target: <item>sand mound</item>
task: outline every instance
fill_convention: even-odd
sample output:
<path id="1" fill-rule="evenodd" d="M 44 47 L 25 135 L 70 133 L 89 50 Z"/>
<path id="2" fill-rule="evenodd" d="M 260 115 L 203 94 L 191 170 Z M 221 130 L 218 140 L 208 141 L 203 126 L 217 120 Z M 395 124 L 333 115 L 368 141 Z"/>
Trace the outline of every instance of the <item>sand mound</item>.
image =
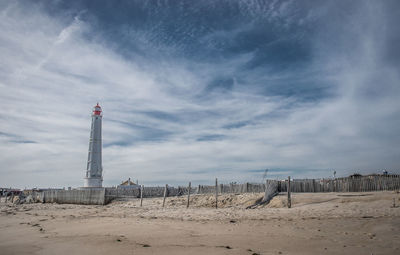
<path id="1" fill-rule="evenodd" d="M 193 195 L 190 199 L 190 206 L 193 207 L 204 207 L 208 208 L 215 207 L 215 196 L 213 195 Z M 225 207 L 229 207 L 236 206 L 241 199 L 235 196 L 236 195 L 232 195 L 228 194 L 230 195 L 222 195 L 218 197 L 218 207 L 224 208 Z M 175 197 L 171 198 L 168 198 L 166 202 L 168 207 L 169 206 L 182 206 L 186 205 L 187 201 L 187 197 Z"/>
<path id="2" fill-rule="evenodd" d="M 369 203 L 384 200 L 386 200 L 388 204 L 392 205 L 393 198 L 388 195 L 382 196 L 378 193 L 301 193 L 292 193 L 292 207 L 302 207 L 310 205 L 317 205 L 335 202 L 340 204 L 365 203 L 365 202 Z M 264 193 L 246 193 L 244 194 L 222 194 L 218 196 L 218 208 L 244 209 L 251 205 L 253 205 L 263 198 Z M 190 198 L 190 208 L 215 208 L 215 194 L 193 194 Z M 287 193 L 280 193 L 271 200 L 269 204 L 256 206 L 255 208 L 287 208 Z M 181 196 L 179 197 L 167 197 L 165 203 L 165 208 L 186 208 L 187 202 L 187 196 Z M 156 198 L 145 198 L 143 201 L 143 208 L 162 208 L 163 199 L 161 196 Z M 118 207 L 133 208 L 140 207 L 140 199 L 135 198 L 135 199 L 128 201 L 113 201 L 109 206 L 117 205 Z M 400 198 L 395 198 L 395 204 L 400 204 Z M 396 193 L 389 193 L 394 195 Z"/>
<path id="3" fill-rule="evenodd" d="M 270 208 L 282 208 L 287 207 L 287 196 L 283 195 L 277 195 L 279 196 L 275 196 L 265 207 Z"/>
<path id="4" fill-rule="evenodd" d="M 218 208 L 245 208 L 253 204 L 258 200 L 263 197 L 263 193 L 247 193 L 245 194 L 222 194 L 218 196 Z M 195 194 L 190 196 L 190 207 L 199 208 L 215 208 L 215 195 L 211 194 L 203 194 L 199 195 Z M 186 207 L 187 203 L 187 196 L 181 196 L 179 197 L 167 197 L 165 203 L 165 207 Z M 143 202 L 146 207 L 151 206 L 158 207 L 162 205 L 163 198 L 146 198 Z M 134 201 L 123 202 L 123 201 L 115 200 L 110 204 L 118 204 L 124 207 L 134 207 L 138 206 L 139 200 L 135 199 Z"/>
<path id="5" fill-rule="evenodd" d="M 228 208 L 232 207 L 239 208 L 245 208 L 250 205 L 254 204 L 261 196 L 262 198 L 262 193 L 250 193 L 246 194 L 225 194 L 218 196 L 218 208 Z M 194 207 L 215 207 L 215 195 L 196 195 L 191 198 L 190 205 Z"/>

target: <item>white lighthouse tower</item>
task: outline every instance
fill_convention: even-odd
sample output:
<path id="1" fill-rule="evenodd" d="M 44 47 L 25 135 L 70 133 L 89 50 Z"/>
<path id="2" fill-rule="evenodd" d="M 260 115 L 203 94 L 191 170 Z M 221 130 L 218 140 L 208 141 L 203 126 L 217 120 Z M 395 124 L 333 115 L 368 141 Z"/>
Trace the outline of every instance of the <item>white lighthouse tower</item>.
<path id="1" fill-rule="evenodd" d="M 103 182 L 102 173 L 102 115 L 102 111 L 100 106 L 97 102 L 97 105 L 93 107 L 91 130 L 89 144 L 88 159 L 87 166 L 86 175 L 84 179 L 84 187 L 90 188 L 95 187 L 102 187 L 102 180 Z"/>

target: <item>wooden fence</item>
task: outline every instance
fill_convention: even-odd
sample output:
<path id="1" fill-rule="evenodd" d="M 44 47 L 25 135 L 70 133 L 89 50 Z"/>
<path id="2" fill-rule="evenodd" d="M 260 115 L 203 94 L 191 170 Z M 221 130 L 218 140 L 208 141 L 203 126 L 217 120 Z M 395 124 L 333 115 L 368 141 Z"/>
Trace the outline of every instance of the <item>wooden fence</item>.
<path id="1" fill-rule="evenodd" d="M 396 190 L 400 190 L 400 175 L 372 175 L 370 176 L 360 176 L 331 179 L 295 179 L 291 180 L 291 186 L 290 188 L 291 192 L 364 192 L 375 191 Z M 218 193 L 239 193 L 264 192 L 265 188 L 265 184 L 250 183 L 236 184 L 230 183 L 232 184 L 219 184 L 218 189 Z M 197 191 L 198 194 L 215 193 L 215 186 L 209 186 L 199 185 Z M 277 182 L 279 192 L 287 192 L 287 180 L 278 181 L 276 180 L 266 180 L 269 182 Z"/>
<path id="2" fill-rule="evenodd" d="M 195 187 L 182 186 L 174 187 L 167 186 L 163 187 L 145 187 L 141 190 L 139 187 L 133 188 L 103 188 L 98 195 L 96 190 L 54 190 L 39 192 L 42 197 L 42 202 L 78 203 L 79 204 L 105 204 L 116 198 L 137 198 L 162 197 L 166 197 L 188 195 L 188 202 L 190 194 L 215 194 L 217 200 L 218 194 L 231 193 L 235 194 L 248 193 L 261 193 L 265 191 L 266 185 L 277 187 L 277 192 L 288 192 L 288 180 L 266 180 L 266 183 L 245 183 L 239 184 L 235 183 L 225 184 L 218 184 L 217 179 L 214 185 L 199 185 Z M 293 179 L 290 183 L 290 192 L 363 192 L 400 190 L 400 175 L 370 175 L 368 176 L 355 176 L 342 178 L 328 179 Z M 5 202 L 7 202 L 7 198 L 10 194 L 1 194 L 6 196 Z M 15 194 L 11 192 L 12 200 Z"/>
<path id="3" fill-rule="evenodd" d="M 325 179 L 293 180 L 291 184 L 291 191 L 294 192 L 364 192 L 377 191 L 400 190 L 400 175 L 372 175 L 370 176 L 358 176 L 341 178 L 331 179 Z M 283 192 L 287 192 L 287 180 L 280 183 L 279 191 Z"/>
<path id="4" fill-rule="evenodd" d="M 122 198 L 125 197 L 137 197 L 137 198 L 141 197 L 141 190 L 138 186 L 137 188 L 106 188 L 106 192 L 105 193 L 106 197 Z M 146 185 L 143 189 L 143 198 L 157 197 L 161 197 L 163 196 L 165 187 L 146 187 Z M 176 187 L 168 186 L 166 195 L 169 196 L 177 196 L 184 195 L 188 194 L 188 187 L 182 187 L 180 186 Z M 197 188 L 191 188 L 191 193 L 193 194 L 197 192 Z"/>
<path id="5" fill-rule="evenodd" d="M 255 183 L 245 183 L 241 184 L 232 183 L 228 184 L 219 184 L 218 187 L 218 193 L 233 193 L 237 194 L 244 193 L 255 193 L 264 192 L 265 190 L 265 184 Z M 211 186 L 205 185 L 198 185 L 196 192 L 198 194 L 202 194 L 215 193 L 215 185 Z M 267 180 L 273 182 L 277 182 L 279 181 L 271 180 Z"/>
<path id="6" fill-rule="evenodd" d="M 293 192 L 368 192 L 373 191 L 400 190 L 400 175 L 372 175 L 370 176 L 359 176 L 331 179 L 295 179 L 291 180 L 290 191 Z M 244 183 L 240 184 L 234 183 L 229 184 L 205 185 L 200 185 L 190 188 L 190 194 L 223 194 L 260 193 L 265 191 L 266 183 Z M 188 195 L 189 187 L 180 186 L 176 187 L 168 186 L 166 187 L 144 187 L 142 198 L 159 197 L 163 197 L 166 191 L 166 197 Z M 107 200 L 117 198 L 141 198 L 141 188 L 126 189 L 114 188 L 105 188 L 105 196 Z M 288 180 L 266 180 L 267 183 L 276 185 L 278 188 L 278 192 L 287 192 L 288 184 Z"/>

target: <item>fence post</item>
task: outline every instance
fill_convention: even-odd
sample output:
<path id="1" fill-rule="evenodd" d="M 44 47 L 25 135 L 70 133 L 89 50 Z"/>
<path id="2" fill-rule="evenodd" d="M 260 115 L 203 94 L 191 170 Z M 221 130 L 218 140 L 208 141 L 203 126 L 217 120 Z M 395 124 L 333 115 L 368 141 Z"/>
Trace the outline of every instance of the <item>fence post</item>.
<path id="1" fill-rule="evenodd" d="M 191 187 L 191 182 L 189 182 L 188 191 L 187 204 L 187 208 L 189 208 L 189 205 L 190 201 L 189 203 L 190 199 Z"/>
<path id="2" fill-rule="evenodd" d="M 163 207 L 164 209 L 166 197 L 167 193 L 168 185 L 167 183 L 165 186 L 164 192 L 163 203 Z"/>
<path id="3" fill-rule="evenodd" d="M 315 179 L 312 179 L 313 191 L 315 194 L 316 190 Z"/>
<path id="4" fill-rule="evenodd" d="M 291 208 L 291 185 L 290 176 L 288 176 L 288 208 Z"/>
<path id="5" fill-rule="evenodd" d="M 144 185 L 141 185 L 140 194 L 140 207 L 142 207 L 143 197 Z"/>
<path id="6" fill-rule="evenodd" d="M 217 210 L 218 207 L 218 181 L 216 177 L 215 182 L 215 193 L 216 205 L 215 206 Z"/>

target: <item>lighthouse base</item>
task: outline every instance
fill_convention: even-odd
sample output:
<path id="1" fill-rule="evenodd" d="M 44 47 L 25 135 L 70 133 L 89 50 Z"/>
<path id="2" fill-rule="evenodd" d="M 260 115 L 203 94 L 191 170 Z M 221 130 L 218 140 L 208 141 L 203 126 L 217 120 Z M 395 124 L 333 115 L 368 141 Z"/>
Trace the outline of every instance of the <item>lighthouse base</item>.
<path id="1" fill-rule="evenodd" d="M 84 187 L 89 187 L 87 188 L 96 187 L 102 187 L 102 181 L 103 181 L 101 177 L 91 177 L 87 178 L 84 178 Z"/>

